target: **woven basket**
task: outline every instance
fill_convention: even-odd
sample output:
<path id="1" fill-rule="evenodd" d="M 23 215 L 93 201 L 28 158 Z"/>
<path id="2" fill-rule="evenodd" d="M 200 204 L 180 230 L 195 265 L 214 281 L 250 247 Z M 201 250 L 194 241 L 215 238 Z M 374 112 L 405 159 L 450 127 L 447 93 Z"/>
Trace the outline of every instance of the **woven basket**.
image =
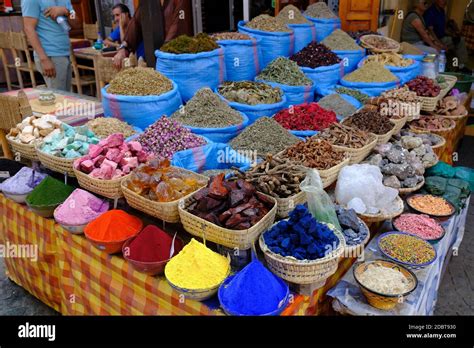
<path id="1" fill-rule="evenodd" d="M 350 161 L 349 163 L 350 165 L 354 164 L 358 164 L 362 162 L 371 152 L 377 145 L 377 140 L 378 140 L 375 134 L 370 133 L 369 135 L 371 139 L 370 143 L 361 148 L 351 148 L 337 145 L 333 145 L 334 148 L 348 153 L 350 157 Z"/>
<path id="2" fill-rule="evenodd" d="M 307 197 L 305 193 L 306 192 L 300 192 L 290 197 L 286 198 L 275 198 L 277 202 L 277 217 L 282 218 L 284 218 L 283 219 L 288 217 L 290 212 L 294 210 L 294 209 L 297 205 L 306 203 L 307 201 Z"/>
<path id="3" fill-rule="evenodd" d="M 421 110 L 430 112 L 435 110 L 440 99 L 440 95 L 436 96 L 438 97 L 418 97 L 421 101 L 422 105 L 421 106 Z"/>
<path id="4" fill-rule="evenodd" d="M 103 180 L 94 178 L 78 170 L 74 166 L 73 170 L 76 177 L 80 186 L 85 189 L 107 198 L 112 199 L 117 199 L 123 197 L 121 182 L 125 179 L 129 177 L 129 175 L 123 177 L 118 179 L 110 180 Z"/>
<path id="5" fill-rule="evenodd" d="M 451 126 L 449 127 L 437 130 L 429 130 L 423 129 L 410 125 L 410 130 L 414 132 L 415 133 L 427 133 L 427 132 L 435 134 L 440 136 L 446 139 L 450 133 L 450 132 L 454 130 L 456 126 L 456 122 L 453 120 L 451 120 Z"/>
<path id="6" fill-rule="evenodd" d="M 392 39 L 385 37 L 383 38 L 386 40 L 393 43 L 396 47 L 392 49 L 381 49 L 377 48 L 366 42 L 366 40 L 372 37 L 376 37 L 379 38 L 382 36 L 376 35 L 365 35 L 361 37 L 360 38 L 360 42 L 362 46 L 366 48 L 375 53 L 395 53 L 399 52 L 400 48 L 400 44 L 396 41 Z"/>
<path id="7" fill-rule="evenodd" d="M 178 223 L 180 220 L 180 213 L 178 207 L 180 200 L 190 197 L 198 190 L 178 200 L 167 202 L 159 202 L 148 199 L 134 192 L 127 187 L 128 180 L 122 180 L 121 185 L 121 189 L 128 205 L 149 215 L 170 223 Z M 208 181 L 209 178 L 180 168 L 184 172 L 192 174 L 198 178 Z"/>
<path id="8" fill-rule="evenodd" d="M 446 142 L 445 138 L 440 135 L 436 134 L 433 134 L 442 139 L 442 141 L 436 145 L 431 147 L 433 150 L 438 157 L 439 158 L 441 157 L 443 150 L 446 144 Z"/>
<path id="9" fill-rule="evenodd" d="M 363 254 L 362 253 L 365 248 L 365 245 L 369 242 L 370 238 L 370 230 L 365 222 L 360 218 L 359 217 L 359 221 L 365 226 L 363 227 L 367 229 L 368 233 L 366 237 L 361 243 L 357 245 L 349 246 L 346 244 L 344 251 L 344 257 L 347 258 L 353 258 L 358 257 Z"/>
<path id="10" fill-rule="evenodd" d="M 440 91 L 440 99 L 444 98 L 455 85 L 457 82 L 457 76 L 447 75 L 442 74 L 442 77 L 444 77 L 446 82 L 448 85 L 448 87 Z"/>
<path id="11" fill-rule="evenodd" d="M 393 135 L 395 134 L 395 127 L 396 129 L 395 125 L 389 132 L 383 135 L 379 135 L 372 133 L 370 134 L 374 134 L 376 136 L 377 140 L 377 145 L 380 145 L 388 143 Z M 350 126 L 351 127 L 356 127 L 347 123 L 350 121 L 350 118 L 345 118 L 341 123 L 341 124 Z"/>
<path id="12" fill-rule="evenodd" d="M 24 144 L 14 140 L 9 136 L 7 135 L 6 137 L 8 142 L 10 145 L 14 153 L 19 153 L 22 159 L 23 158 L 28 159 L 32 161 L 39 161 L 39 160 L 36 149 L 35 144 Z"/>
<path id="13" fill-rule="evenodd" d="M 408 116 L 405 116 L 399 119 L 395 119 L 391 118 L 390 121 L 395 124 L 393 135 L 396 134 L 398 134 L 405 125 L 408 119 Z"/>
<path id="14" fill-rule="evenodd" d="M 338 177 L 339 173 L 343 167 L 349 165 L 350 163 L 351 158 L 349 154 L 348 155 L 347 153 L 345 158 L 342 162 L 327 170 L 318 170 L 321 179 L 323 184 L 323 188 L 326 188 L 330 186 L 335 182 L 336 182 Z"/>
<path id="15" fill-rule="evenodd" d="M 423 187 L 425 183 L 425 179 L 423 178 L 422 182 L 419 183 L 419 184 L 412 188 L 402 188 L 398 189 L 400 195 L 406 195 L 415 192 L 419 190 Z"/>
<path id="16" fill-rule="evenodd" d="M 328 278 L 335 273 L 338 267 L 339 259 L 343 255 L 345 247 L 345 240 L 343 234 L 328 225 L 333 231 L 338 238 L 340 242 L 337 248 L 325 257 L 317 260 L 309 261 L 302 261 L 294 258 L 284 257 L 271 251 L 267 246 L 262 235 L 259 240 L 260 247 L 264 254 L 267 265 L 272 272 L 281 278 L 289 282 L 297 284 L 315 284 L 318 288 L 323 286 Z"/>
<path id="17" fill-rule="evenodd" d="M 432 116 L 436 117 L 440 117 L 450 119 L 457 121 L 462 120 L 470 115 L 466 109 L 465 113 L 464 113 L 460 115 L 438 115 L 436 114 Z"/>
<path id="18" fill-rule="evenodd" d="M 68 159 L 55 156 L 47 154 L 40 150 L 40 149 L 42 143 L 37 143 L 36 150 L 39 161 L 47 168 L 51 170 L 62 174 L 66 174 L 71 177 L 75 177 L 73 166 L 74 161 L 79 158 Z"/>
<path id="19" fill-rule="evenodd" d="M 197 236 L 202 238 L 229 248 L 238 248 L 241 250 L 249 250 L 261 234 L 273 225 L 277 211 L 277 202 L 273 197 L 258 193 L 274 201 L 275 205 L 260 221 L 249 229 L 245 230 L 232 230 L 220 227 L 208 221 L 194 215 L 186 210 L 195 200 L 193 195 L 180 200 L 178 207 L 181 221 L 185 230 L 192 235 Z"/>
<path id="20" fill-rule="evenodd" d="M 397 196 L 396 201 L 395 199 L 396 211 L 394 208 L 394 211 L 389 213 L 369 214 L 357 214 L 365 223 L 370 224 L 368 223 L 382 222 L 386 220 L 390 220 L 402 214 L 404 210 L 404 203 L 401 197 Z M 346 210 L 348 208 L 344 206 L 343 206 Z"/>

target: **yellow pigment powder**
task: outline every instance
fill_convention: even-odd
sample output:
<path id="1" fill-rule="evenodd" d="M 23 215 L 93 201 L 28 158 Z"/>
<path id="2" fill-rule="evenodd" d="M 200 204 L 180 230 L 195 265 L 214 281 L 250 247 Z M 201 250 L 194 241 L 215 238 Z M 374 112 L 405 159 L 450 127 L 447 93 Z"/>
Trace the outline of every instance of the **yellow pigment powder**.
<path id="1" fill-rule="evenodd" d="M 212 251 L 203 244 L 192 238 L 191 242 L 184 247 L 179 254 L 171 259 L 166 266 L 165 271 L 166 278 L 173 284 L 179 287 L 187 289 L 208 289 L 219 285 L 225 279 L 228 274 L 230 266 L 229 260 L 225 257 Z"/>

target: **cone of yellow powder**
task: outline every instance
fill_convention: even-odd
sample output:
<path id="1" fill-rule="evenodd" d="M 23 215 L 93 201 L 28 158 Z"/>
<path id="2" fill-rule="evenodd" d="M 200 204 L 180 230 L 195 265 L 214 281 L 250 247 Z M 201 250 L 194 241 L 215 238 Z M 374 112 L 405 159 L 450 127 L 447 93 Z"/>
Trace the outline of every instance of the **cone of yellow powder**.
<path id="1" fill-rule="evenodd" d="M 219 286 L 225 279 L 228 275 L 230 271 L 230 263 L 229 259 L 211 250 L 201 243 L 192 238 L 191 242 L 184 247 L 179 254 L 171 259 L 166 266 L 165 271 L 165 275 L 172 287 L 178 290 L 216 290 L 211 294 L 207 294 L 207 298 L 213 295 Z M 194 297 L 192 293 L 184 293 L 185 296 L 200 299 L 198 293 Z"/>

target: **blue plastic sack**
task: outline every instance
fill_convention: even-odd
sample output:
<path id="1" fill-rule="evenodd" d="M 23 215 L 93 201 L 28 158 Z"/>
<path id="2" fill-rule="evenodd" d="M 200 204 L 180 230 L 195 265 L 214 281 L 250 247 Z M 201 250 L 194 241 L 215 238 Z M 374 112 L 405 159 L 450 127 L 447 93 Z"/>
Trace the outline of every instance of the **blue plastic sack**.
<path id="1" fill-rule="evenodd" d="M 268 117 L 272 117 L 276 113 L 281 110 L 287 107 L 287 98 L 283 93 L 282 101 L 273 104 L 269 104 L 249 105 L 230 101 L 225 98 L 216 90 L 215 93 L 219 95 L 223 100 L 227 102 L 230 107 L 234 109 L 239 111 L 247 116 L 249 121 L 248 126 L 252 125 L 256 121 L 261 117 L 267 116 Z"/>
<path id="2" fill-rule="evenodd" d="M 182 99 L 185 102 L 192 98 L 197 91 L 204 87 L 208 87 L 213 90 L 226 79 L 224 48 L 219 48 L 209 52 L 203 52 L 195 54 L 176 54 L 164 52 L 157 50 L 155 54 L 157 58 L 156 66 L 156 70 L 175 82 L 178 86 Z"/>
<path id="3" fill-rule="evenodd" d="M 260 39 L 260 47 L 262 54 L 262 60 L 261 69 L 265 68 L 268 64 L 279 56 L 288 57 L 294 53 L 294 47 L 295 41 L 294 32 L 267 32 L 245 27 L 246 21 L 239 21 L 238 26 L 238 31 L 242 33 L 247 34 Z"/>
<path id="4" fill-rule="evenodd" d="M 418 76 L 420 71 L 422 67 L 420 62 L 415 60 L 414 60 L 412 65 L 405 67 L 398 67 L 387 65 L 385 65 L 386 70 L 387 69 L 399 79 L 402 85 Z M 362 59 L 358 64 L 359 69 L 364 63 L 365 59 Z"/>
<path id="5" fill-rule="evenodd" d="M 245 114 L 245 113 L 240 112 L 243 119 L 243 121 L 241 124 L 222 128 L 205 128 L 195 127 L 184 125 L 186 128 L 190 129 L 192 133 L 203 136 L 203 137 L 207 138 L 213 142 L 220 143 L 226 143 L 231 141 L 235 137 L 241 133 L 249 124 L 249 118 Z"/>
<path id="6" fill-rule="evenodd" d="M 305 139 L 308 137 L 311 137 L 319 133 L 318 131 L 310 131 L 312 130 L 302 131 L 292 130 L 289 132 L 296 136 L 300 138 Z"/>
<path id="7" fill-rule="evenodd" d="M 417 67 L 415 77 L 421 75 L 422 75 L 423 66 L 422 62 L 425 56 L 425 54 L 421 54 L 423 55 L 403 55 L 403 57 L 408 59 L 412 59 L 420 63 L 419 64 Z"/>
<path id="8" fill-rule="evenodd" d="M 175 166 L 199 173 L 208 170 L 216 170 L 231 169 L 232 167 L 236 167 L 243 171 L 247 170 L 251 165 L 254 160 L 244 156 L 240 151 L 236 151 L 226 144 L 220 143 L 212 143 L 207 145 L 191 149 L 185 150 L 175 153 L 172 159 L 171 164 Z"/>
<path id="9" fill-rule="evenodd" d="M 344 75 L 344 67 L 342 61 L 341 62 L 333 65 L 327 66 L 322 66 L 317 68 L 301 67 L 301 70 L 311 79 L 312 79 L 316 87 L 330 87 L 336 85 L 339 81 Z"/>
<path id="10" fill-rule="evenodd" d="M 251 38 L 251 40 L 221 40 L 217 41 L 217 44 L 224 48 L 224 52 L 225 60 L 227 81 L 234 81 L 253 80 L 257 74 L 261 71 L 262 57 L 260 46 L 261 39 L 255 38 Z"/>
<path id="11" fill-rule="evenodd" d="M 338 18 L 333 19 L 321 18 L 315 18 L 308 16 L 304 16 L 315 24 L 316 32 L 316 41 L 319 43 L 332 33 L 334 30 L 342 28 L 341 27 L 341 20 Z"/>
<path id="12" fill-rule="evenodd" d="M 337 56 L 343 60 L 344 70 L 344 74 L 348 74 L 356 69 L 359 63 L 366 55 L 366 50 L 364 49 L 360 49 L 362 50 L 337 50 L 333 51 Z"/>
<path id="13" fill-rule="evenodd" d="M 382 92 L 392 89 L 400 87 L 400 82 L 398 79 L 394 81 L 388 82 L 374 82 L 370 83 L 366 82 L 354 82 L 348 81 L 343 78 L 340 80 L 340 84 L 345 87 L 359 90 L 362 92 L 374 97 L 376 96 L 380 96 Z"/>
<path id="14" fill-rule="evenodd" d="M 260 80 L 254 80 L 258 82 L 263 82 L 274 87 L 279 87 L 283 92 L 286 97 L 287 101 L 285 107 L 288 107 L 292 105 L 297 105 L 305 103 L 309 103 L 314 101 L 314 84 L 307 86 L 293 86 L 280 84 L 275 82 Z"/>
<path id="15" fill-rule="evenodd" d="M 134 96 L 116 95 L 107 93 L 108 85 L 101 89 L 102 97 L 102 103 L 105 115 L 117 118 L 133 126 L 144 129 L 164 115 L 169 116 L 179 109 L 182 102 L 178 87 L 176 83 L 172 81 L 174 88 L 170 91 L 158 96 Z"/>
<path id="16" fill-rule="evenodd" d="M 312 42 L 316 42 L 316 29 L 314 23 L 305 23 L 301 24 L 287 24 L 294 32 L 295 41 L 294 46 L 294 54 L 300 51 Z"/>

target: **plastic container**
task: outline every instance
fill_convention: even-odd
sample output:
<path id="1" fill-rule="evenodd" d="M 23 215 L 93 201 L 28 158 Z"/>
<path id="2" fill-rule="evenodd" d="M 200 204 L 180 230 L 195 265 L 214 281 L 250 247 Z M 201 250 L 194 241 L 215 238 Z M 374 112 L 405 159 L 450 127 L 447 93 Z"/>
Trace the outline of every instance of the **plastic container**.
<path id="1" fill-rule="evenodd" d="M 61 204 L 59 203 L 54 205 L 48 206 L 38 206 L 30 205 L 26 200 L 26 203 L 29 209 L 35 214 L 45 218 L 52 218 L 54 214 L 54 210 Z"/>
<path id="2" fill-rule="evenodd" d="M 355 70 L 360 61 L 366 56 L 366 49 L 361 48 L 360 50 L 335 50 L 333 51 L 337 56 L 343 60 L 344 72 L 344 74 L 347 74 Z"/>

